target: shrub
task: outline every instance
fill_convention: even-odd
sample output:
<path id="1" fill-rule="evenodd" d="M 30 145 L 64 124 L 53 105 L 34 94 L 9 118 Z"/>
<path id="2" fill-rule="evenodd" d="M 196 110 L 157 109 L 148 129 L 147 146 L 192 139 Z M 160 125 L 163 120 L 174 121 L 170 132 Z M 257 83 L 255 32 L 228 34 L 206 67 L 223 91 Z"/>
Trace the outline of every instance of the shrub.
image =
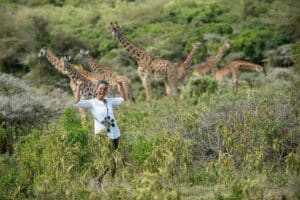
<path id="1" fill-rule="evenodd" d="M 41 128 L 46 124 L 58 115 L 62 110 L 64 106 L 59 100 L 52 97 L 42 95 L 35 91 L 31 88 L 23 81 L 10 75 L 6 74 L 0 74 L 0 92 L 1 90 L 0 97 L 1 101 L 0 102 L 0 122 L 2 127 L 1 130 L 1 146 L 6 148 L 1 150 L 2 153 L 6 151 L 12 152 L 12 145 L 18 140 L 19 136 L 26 134 L 32 127 Z"/>
<path id="2" fill-rule="evenodd" d="M 258 17 L 262 14 L 264 14 L 267 10 L 268 9 L 267 6 L 262 3 L 261 3 L 257 1 L 245 1 L 243 12 L 244 18 L 253 17 Z"/>
<path id="3" fill-rule="evenodd" d="M 131 154 L 132 156 L 136 161 L 139 165 L 143 164 L 143 163 L 145 160 L 149 155 L 153 149 L 154 148 L 153 144 L 150 143 L 152 142 L 148 140 L 150 139 L 143 138 L 139 137 L 136 142 L 133 144 Z"/>
<path id="4" fill-rule="evenodd" d="M 263 52 L 266 50 L 289 41 L 290 40 L 288 36 L 286 35 L 281 31 L 274 28 L 267 29 L 263 28 L 254 28 L 250 29 L 246 29 L 240 33 L 237 37 L 234 38 L 232 48 L 236 51 L 243 51 L 246 57 L 259 63 L 262 62 L 263 56 Z"/>
<path id="5" fill-rule="evenodd" d="M 16 0 L 17 3 L 22 4 L 23 4 L 34 7 L 35 6 L 42 6 L 47 4 L 51 4 L 55 6 L 63 6 L 65 0 Z"/>
<path id="6" fill-rule="evenodd" d="M 225 34 L 232 34 L 233 30 L 233 29 L 230 24 L 224 23 L 208 23 L 210 24 L 206 24 L 201 27 L 201 32 L 206 33 L 217 33 L 222 35 Z"/>
<path id="7" fill-rule="evenodd" d="M 217 90 L 218 84 L 218 82 L 210 77 L 211 76 L 192 76 L 189 81 L 189 96 L 192 97 L 196 97 L 204 93 L 213 93 Z"/>
<path id="8" fill-rule="evenodd" d="M 3 92 L 1 95 L 1 110 L 0 114 L 1 118 L 1 122 L 7 126 L 12 126 L 27 127 L 25 126 L 33 127 L 37 127 L 42 124 L 50 120 L 58 114 L 62 110 L 63 106 L 59 100 L 51 97 L 43 96 L 36 92 L 26 84 L 26 83 L 19 79 L 7 74 L 0 74 L 1 90 Z"/>
<path id="9" fill-rule="evenodd" d="M 5 154 L 1 154 L 0 157 L 0 192 L 1 190 L 0 197 L 2 199 L 9 199 L 17 197 L 15 195 L 16 191 L 15 189 L 17 186 L 18 179 L 19 177 L 17 169 L 15 166 L 16 164 L 13 159 L 13 158 Z M 23 196 L 24 198 L 26 197 L 24 196 Z"/>

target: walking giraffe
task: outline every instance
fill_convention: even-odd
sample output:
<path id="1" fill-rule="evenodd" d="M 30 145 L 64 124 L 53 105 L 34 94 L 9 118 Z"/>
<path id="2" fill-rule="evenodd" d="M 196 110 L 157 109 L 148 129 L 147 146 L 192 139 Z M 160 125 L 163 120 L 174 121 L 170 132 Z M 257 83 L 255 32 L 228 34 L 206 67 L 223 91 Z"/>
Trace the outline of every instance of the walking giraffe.
<path id="1" fill-rule="evenodd" d="M 205 62 L 195 66 L 193 70 L 193 75 L 201 75 L 214 74 L 214 73 L 217 69 L 217 65 L 220 61 L 224 55 L 226 51 L 230 48 L 230 45 L 229 40 L 225 40 L 224 44 L 220 47 L 216 53 L 208 58 Z"/>
<path id="2" fill-rule="evenodd" d="M 112 90 L 116 89 L 120 94 L 120 86 L 117 81 L 118 80 L 122 80 L 123 85 L 125 92 L 125 96 L 126 100 L 133 102 L 135 101 L 133 94 L 132 85 L 130 79 L 125 76 L 120 75 L 116 72 L 110 69 L 104 65 L 96 62 L 96 60 L 91 57 L 88 50 L 85 50 L 81 49 L 79 53 L 75 56 L 75 60 L 79 60 L 84 66 L 88 66 L 91 70 L 93 72 L 98 75 L 101 79 L 102 80 L 106 80 L 109 84 L 111 89 L 109 92 L 110 94 Z"/>
<path id="3" fill-rule="evenodd" d="M 48 61 L 49 61 L 51 65 L 63 75 L 70 78 L 70 82 L 69 84 L 75 99 L 76 91 L 76 83 L 69 77 L 69 73 L 68 72 L 64 67 L 61 59 L 57 57 L 57 55 L 50 49 L 46 47 L 44 47 L 39 51 L 38 56 L 40 58 L 46 57 Z M 85 120 L 85 113 L 84 109 L 80 108 L 79 109 L 80 115 L 83 120 Z M 72 66 L 84 74 L 84 71 L 81 66 L 77 65 Z M 93 77 L 93 81 L 94 80 L 97 78 L 95 77 Z M 92 78 L 92 76 L 91 74 L 89 78 Z"/>
<path id="4" fill-rule="evenodd" d="M 170 61 L 161 59 L 156 59 L 154 55 L 151 53 L 141 49 L 127 39 L 125 35 L 120 31 L 120 28 L 117 22 L 111 22 L 111 28 L 113 37 L 119 41 L 130 55 L 132 57 L 135 59 L 138 65 L 138 74 L 141 79 L 144 88 L 146 93 L 146 97 L 147 101 L 151 101 L 152 97 L 151 84 L 151 79 L 163 79 L 165 83 L 166 92 L 169 97 L 175 98 L 178 96 L 177 85 L 177 70 L 174 65 Z"/>
<path id="5" fill-rule="evenodd" d="M 61 57 L 60 60 L 61 63 L 64 68 L 65 72 L 66 70 L 68 74 L 68 77 L 75 83 L 80 82 L 78 81 L 82 82 L 81 88 L 80 91 L 80 96 L 83 97 L 85 98 L 83 99 L 90 99 L 95 97 L 95 90 L 96 84 L 82 75 L 80 73 L 68 60 L 66 57 Z"/>
<path id="6" fill-rule="evenodd" d="M 225 80 L 227 78 L 232 78 L 233 84 L 233 92 L 236 93 L 237 93 L 238 89 L 238 82 L 239 74 L 241 70 L 251 71 L 262 72 L 266 75 L 266 74 L 263 67 L 260 65 L 246 61 L 236 60 L 228 63 L 225 67 L 221 69 L 216 71 L 213 76 L 216 80 L 221 81 Z"/>
<path id="7" fill-rule="evenodd" d="M 178 73 L 177 80 L 180 81 L 181 81 L 190 73 L 191 69 L 191 67 L 190 69 L 194 57 L 197 50 L 200 48 L 201 44 L 200 42 L 195 42 L 197 43 L 194 43 L 190 52 L 183 63 L 177 68 L 177 75 Z"/>

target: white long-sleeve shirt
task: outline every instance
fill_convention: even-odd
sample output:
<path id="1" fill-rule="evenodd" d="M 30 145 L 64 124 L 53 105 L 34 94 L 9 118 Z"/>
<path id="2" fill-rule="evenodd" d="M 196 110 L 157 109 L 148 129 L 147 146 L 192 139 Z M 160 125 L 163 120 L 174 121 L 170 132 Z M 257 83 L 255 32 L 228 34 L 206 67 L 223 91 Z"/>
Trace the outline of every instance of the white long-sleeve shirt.
<path id="1" fill-rule="evenodd" d="M 105 102 L 99 100 L 95 98 L 87 100 L 85 100 L 81 99 L 77 104 L 74 105 L 77 107 L 86 108 L 90 110 L 95 118 L 94 123 L 95 134 L 97 134 L 104 130 L 106 130 L 106 127 L 101 123 L 104 119 L 104 118 L 108 116 L 112 119 L 114 120 L 115 127 L 110 127 L 110 131 L 106 133 L 110 139 L 115 139 L 120 137 L 120 131 L 116 121 L 115 118 L 112 106 L 122 104 L 124 101 L 124 99 L 120 97 L 114 98 L 105 97 Z"/>

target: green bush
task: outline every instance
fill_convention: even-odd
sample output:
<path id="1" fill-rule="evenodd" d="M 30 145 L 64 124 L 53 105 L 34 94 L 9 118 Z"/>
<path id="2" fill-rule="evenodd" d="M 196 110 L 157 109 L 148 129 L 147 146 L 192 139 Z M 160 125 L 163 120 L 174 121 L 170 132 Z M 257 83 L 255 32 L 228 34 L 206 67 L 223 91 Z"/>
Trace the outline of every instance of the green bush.
<path id="1" fill-rule="evenodd" d="M 19 176 L 17 168 L 15 166 L 16 164 L 11 156 L 3 154 L 1 154 L 0 157 L 0 192 L 1 190 L 0 197 L 2 199 L 7 199 L 16 198 L 15 193 L 16 195 L 17 189 L 16 191 Z"/>
<path id="2" fill-rule="evenodd" d="M 262 14 L 264 14 L 267 10 L 268 9 L 267 5 L 264 4 L 259 1 L 252 1 L 246 0 L 244 5 L 243 14 L 245 18 L 250 17 L 258 17 Z"/>
<path id="3" fill-rule="evenodd" d="M 231 34 L 233 33 L 233 29 L 230 24 L 224 23 L 208 23 L 210 24 L 205 24 L 202 26 L 201 27 L 201 32 L 206 33 L 217 33 L 222 35 L 225 34 Z"/>
<path id="4" fill-rule="evenodd" d="M 13 145 L 18 141 L 21 136 L 28 134 L 32 128 L 37 128 L 41 129 L 45 125 L 55 118 L 62 112 L 64 106 L 58 99 L 48 96 L 46 96 L 38 92 L 33 88 L 32 88 L 22 80 L 8 74 L 0 74 L 0 84 L 1 82 L 0 91 L 0 109 L 1 107 L 0 116 L 0 124 L 1 122 L 0 131 L 1 153 L 7 152 L 12 153 L 13 149 Z"/>
<path id="5" fill-rule="evenodd" d="M 150 154 L 154 147 L 151 143 L 151 141 L 147 140 L 145 139 L 147 138 L 138 138 L 136 142 L 133 144 L 131 154 L 132 156 L 136 161 L 139 165 L 143 164 L 143 163 L 145 160 Z"/>
<path id="6" fill-rule="evenodd" d="M 189 81 L 189 96 L 192 97 L 196 97 L 204 93 L 213 93 L 217 90 L 218 86 L 218 82 L 210 77 L 211 76 L 192 76 Z"/>
<path id="7" fill-rule="evenodd" d="M 63 6 L 65 0 L 16 0 L 14 1 L 20 4 L 23 4 L 34 7 L 35 6 L 42 6 L 47 4 L 51 4 L 55 6 Z"/>
<path id="8" fill-rule="evenodd" d="M 283 31 L 276 29 L 272 28 L 268 29 L 262 28 L 254 28 L 250 29 L 246 29 L 241 32 L 238 36 L 234 38 L 233 42 L 232 49 L 236 51 L 243 51 L 246 57 L 247 57 L 251 60 L 253 60 L 256 62 L 262 62 L 263 58 L 263 52 L 268 49 L 274 48 L 274 47 L 287 42 L 291 40 L 290 39 L 288 35 L 285 35 Z"/>
<path id="9" fill-rule="evenodd" d="M 49 118 L 60 116 L 64 102 L 62 92 L 48 93 L 51 97 L 38 94 L 28 85 L 17 79 L 1 76 L 0 98 L 0 152 L 0 185 L 0 199 L 188 199 L 201 197 L 205 199 L 260 199 L 269 192 L 287 193 L 291 199 L 295 196 L 293 191 L 288 188 L 292 176 L 299 177 L 299 95 L 294 86 L 294 79 L 286 78 L 291 72 L 276 77 L 275 72 L 267 78 L 260 81 L 259 87 L 242 89 L 235 95 L 218 86 L 217 82 L 208 77 L 191 80 L 190 89 L 184 88 L 182 98 L 174 101 L 161 97 L 164 91 L 162 82 L 154 82 L 154 99 L 149 106 L 144 100 L 144 91 L 140 80 L 136 72 L 136 61 L 129 57 L 128 53 L 111 35 L 109 29 L 109 21 L 117 21 L 125 28 L 124 32 L 129 39 L 139 47 L 153 53 L 158 58 L 164 58 L 176 63 L 181 63 L 196 40 L 206 45 L 195 55 L 195 61 L 203 60 L 211 51 L 215 51 L 224 37 L 232 39 L 233 52 L 241 52 L 248 59 L 261 64 L 266 51 L 276 49 L 281 45 L 294 42 L 297 37 L 297 8 L 296 4 L 270 0 L 260 1 L 241 1 L 233 3 L 229 0 L 213 1 L 182 0 L 162 1 L 128 1 L 46 0 L 40 1 L 32 0 L 2 1 L 0 39 L 1 43 L 0 70 L 10 72 L 21 77 L 29 71 L 25 78 L 42 89 L 69 88 L 67 79 L 63 79 L 48 63 L 41 64 L 36 61 L 36 52 L 43 46 L 51 47 L 60 54 L 76 54 L 79 48 L 88 48 L 96 59 L 101 58 L 115 69 L 131 79 L 137 94 L 137 102 L 128 106 L 121 106 L 115 110 L 122 136 L 119 149 L 112 153 L 109 148 L 109 139 L 95 137 L 92 130 L 93 120 L 90 114 L 87 124 L 82 124 L 75 109 L 67 109 L 60 119 L 46 126 Z M 108 174 L 104 179 L 104 189 L 98 190 L 90 186 L 90 182 L 112 164 L 112 159 L 117 162 L 116 178 L 113 182 Z M 298 62 L 298 45 L 294 49 L 294 63 Z"/>

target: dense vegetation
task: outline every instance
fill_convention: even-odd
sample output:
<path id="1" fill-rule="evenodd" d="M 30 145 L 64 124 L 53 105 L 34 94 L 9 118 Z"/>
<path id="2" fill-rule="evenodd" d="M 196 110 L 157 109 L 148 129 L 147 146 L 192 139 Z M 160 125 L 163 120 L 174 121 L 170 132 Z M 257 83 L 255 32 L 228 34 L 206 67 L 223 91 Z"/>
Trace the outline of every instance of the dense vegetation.
<path id="1" fill-rule="evenodd" d="M 263 0 L 212 0 L 206 1 L 198 0 L 88 0 L 18 0 L 10 1 L 0 0 L 0 84 L 0 199 L 281 199 L 300 199 L 300 149 L 299 144 L 300 136 L 299 115 L 300 111 L 299 74 L 300 33 L 298 23 L 299 0 Z M 122 134 L 120 149 L 112 154 L 108 148 L 108 141 L 94 137 L 92 115 L 88 116 L 87 122 L 81 122 L 77 110 L 73 109 L 68 79 L 62 76 L 45 60 L 37 60 L 37 53 L 44 46 L 50 47 L 59 55 L 74 55 L 82 48 L 89 49 L 94 57 L 130 78 L 133 83 L 136 103 L 119 107 L 116 111 Z M 197 40 L 204 44 L 196 54 L 193 64 L 198 64 L 214 53 L 228 37 L 231 41 L 231 49 L 220 65 L 221 68 L 228 60 L 243 59 L 264 65 L 269 73 L 267 77 L 256 74 L 242 74 L 239 93 L 233 96 L 230 85 L 218 83 L 210 77 L 193 77 L 180 87 L 180 99 L 176 102 L 163 97 L 163 84 L 154 81 L 154 99 L 150 107 L 145 101 L 145 95 L 136 71 L 136 63 L 111 35 L 108 24 L 112 21 L 118 21 L 127 37 L 141 48 L 150 51 L 158 57 L 167 59 L 180 64 Z M 91 185 L 92 178 L 111 164 L 111 157 L 117 162 L 117 173 L 115 181 L 105 176 L 103 189 L 98 190 Z"/>

